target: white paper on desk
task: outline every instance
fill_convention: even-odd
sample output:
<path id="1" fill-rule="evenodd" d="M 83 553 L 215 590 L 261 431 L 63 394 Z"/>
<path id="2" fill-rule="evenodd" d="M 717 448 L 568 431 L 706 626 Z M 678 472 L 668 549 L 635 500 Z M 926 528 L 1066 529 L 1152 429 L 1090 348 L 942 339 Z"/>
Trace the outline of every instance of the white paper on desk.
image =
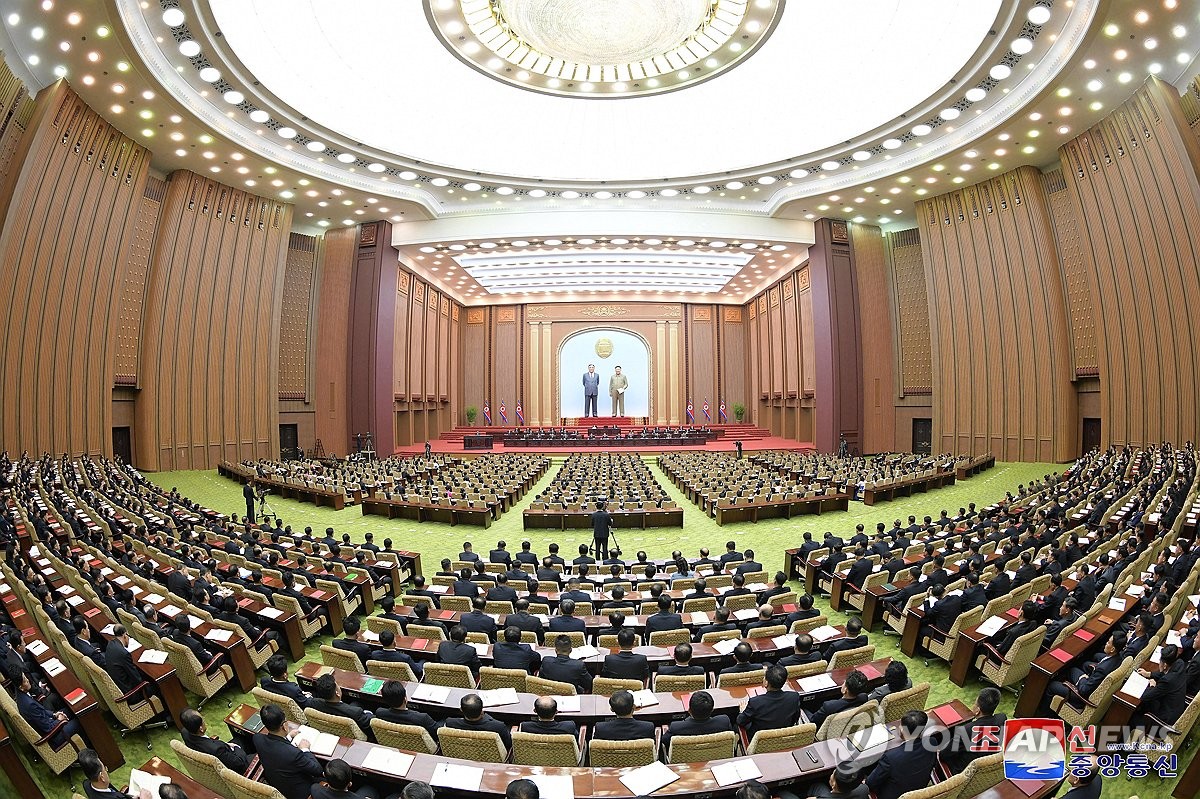
<path id="1" fill-rule="evenodd" d="M 589 645 L 571 649 L 570 657 L 573 659 L 583 659 L 600 654 L 600 650 L 593 646 Z"/>
<path id="2" fill-rule="evenodd" d="M 727 655 L 733 652 L 733 651 L 740 642 L 740 639 L 732 638 L 716 642 L 717 643 L 712 644 L 714 650 L 723 655 Z"/>
<path id="3" fill-rule="evenodd" d="M 143 601 L 149 604 L 156 605 L 163 601 L 164 597 L 162 595 L 155 593 L 151 593 L 146 596 Z"/>
<path id="4" fill-rule="evenodd" d="M 1188 598 L 1192 603 L 1193 607 L 1200 608 L 1200 594 L 1195 595 L 1189 595 Z"/>
<path id="5" fill-rule="evenodd" d="M 362 768 L 395 776 L 401 777 L 405 776 L 415 759 L 413 756 L 385 746 L 373 746 L 364 758 L 361 764 Z"/>
<path id="6" fill-rule="evenodd" d="M 123 587 L 131 582 L 130 578 L 123 575 L 120 575 L 114 579 L 114 582 Z"/>
<path id="7" fill-rule="evenodd" d="M 436 584 L 432 585 L 426 586 L 426 590 L 432 593 L 439 594 L 446 594 L 449 590 L 449 586 Z"/>
<path id="8" fill-rule="evenodd" d="M 34 655 L 35 657 L 40 655 L 47 650 L 48 646 L 42 640 L 37 640 L 28 644 L 27 647 L 28 651 Z"/>
<path id="9" fill-rule="evenodd" d="M 649 765 L 635 769 L 620 777 L 622 784 L 632 793 L 636 796 L 650 795 L 655 791 L 670 784 L 679 779 L 679 775 L 663 763 L 656 761 Z"/>
<path id="10" fill-rule="evenodd" d="M 573 778 L 568 775 L 535 774 L 527 777 L 538 786 L 540 799 L 574 799 Z"/>
<path id="11" fill-rule="evenodd" d="M 477 692 L 481 699 L 485 708 L 516 704 L 520 701 L 515 688 L 509 687 L 502 688 L 487 690 L 482 690 Z"/>
<path id="12" fill-rule="evenodd" d="M 531 614 L 534 618 L 538 619 L 541 624 L 548 627 L 550 619 L 549 615 L 541 614 Z"/>
<path id="13" fill-rule="evenodd" d="M 1144 691 L 1149 687 L 1149 680 L 1135 671 L 1130 674 L 1121 690 L 1124 693 L 1139 698 L 1143 696 Z"/>
<path id="14" fill-rule="evenodd" d="M 131 585 L 128 589 L 134 597 L 138 597 L 142 594 L 145 593 L 143 589 L 136 585 Z"/>
<path id="15" fill-rule="evenodd" d="M 577 713 L 581 712 L 581 705 L 579 696 L 556 696 L 555 699 L 558 713 Z"/>
<path id="16" fill-rule="evenodd" d="M 710 618 L 707 612 L 690 612 L 690 623 L 696 625 L 708 624 L 710 622 Z"/>
<path id="17" fill-rule="evenodd" d="M 159 615 L 165 616 L 169 618 L 173 618 L 183 611 L 179 608 L 172 605 L 167 605 L 158 610 Z"/>
<path id="18" fill-rule="evenodd" d="M 100 571 L 101 576 L 106 577 L 113 574 L 113 570 L 109 567 L 102 567 Z"/>
<path id="19" fill-rule="evenodd" d="M 827 625 L 823 625 L 812 630 L 809 634 L 816 642 L 823 642 L 839 636 L 842 633 L 837 628 Z"/>
<path id="20" fill-rule="evenodd" d="M 478 655 L 483 656 L 487 656 L 489 653 L 489 644 L 477 643 L 472 643 L 471 645 L 476 651 Z"/>
<path id="21" fill-rule="evenodd" d="M 744 608 L 736 611 L 731 614 L 735 619 L 742 620 L 758 619 L 759 612 L 757 608 Z"/>
<path id="22" fill-rule="evenodd" d="M 769 586 L 764 583 L 752 583 L 747 585 L 744 587 L 752 592 L 756 593 L 760 592 L 764 592 L 768 590 Z"/>
<path id="23" fill-rule="evenodd" d="M 1126 588 L 1125 593 L 1132 596 L 1142 596 L 1145 592 L 1145 586 L 1141 585 L 1131 585 Z"/>
<path id="24" fill-rule="evenodd" d="M 52 658 L 41 664 L 46 674 L 51 677 L 55 676 L 65 671 L 65 667 L 60 660 L 56 658 Z"/>
<path id="25" fill-rule="evenodd" d="M 239 567 L 237 572 L 240 579 L 246 580 L 251 577 L 252 573 L 249 569 L 243 567 Z"/>
<path id="26" fill-rule="evenodd" d="M 85 601 L 83 597 L 79 595 L 74 595 L 69 597 L 66 601 L 70 606 L 75 607 L 81 604 Z"/>
<path id="27" fill-rule="evenodd" d="M 112 635 L 115 629 L 115 624 L 109 624 L 101 630 L 101 635 Z"/>
<path id="28" fill-rule="evenodd" d="M 126 648 L 131 654 L 137 651 L 142 648 L 141 643 L 135 639 L 130 638 L 128 646 Z"/>
<path id="29" fill-rule="evenodd" d="M 421 683 L 413 691 L 412 696 L 413 700 L 431 702 L 441 704 L 445 703 L 451 693 L 449 687 L 439 686 Z"/>
<path id="30" fill-rule="evenodd" d="M 1119 611 L 1124 611 L 1126 606 L 1125 600 L 1120 598 L 1114 598 L 1109 601 L 1107 608 Z"/>
<path id="31" fill-rule="evenodd" d="M 802 678 L 797 681 L 798 686 L 803 693 L 809 693 L 827 689 L 837 687 L 837 683 L 827 673 L 823 673 Z"/>
<path id="32" fill-rule="evenodd" d="M 314 728 L 305 725 L 298 728 L 292 738 L 293 743 L 300 740 L 305 740 L 309 742 L 309 750 L 314 754 L 324 756 L 331 756 L 339 740 L 337 736 L 322 732 Z"/>
<path id="33" fill-rule="evenodd" d="M 380 639 L 378 633 L 367 630 L 365 631 L 361 631 L 361 637 L 363 641 L 371 643 L 377 643 Z"/>
<path id="34" fill-rule="evenodd" d="M 230 640 L 234 634 L 233 631 L 221 628 L 214 628 L 207 633 L 206 638 L 209 638 L 218 642 L 226 642 Z"/>
<path id="35" fill-rule="evenodd" d="M 51 566 L 51 562 L 48 558 L 44 558 L 36 561 L 37 565 L 44 567 Z"/>
<path id="36" fill-rule="evenodd" d="M 1181 646 L 1182 642 L 1181 637 L 1179 632 L 1175 630 L 1171 630 L 1166 633 L 1165 640 L 1166 644 L 1171 645 Z"/>
<path id="37" fill-rule="evenodd" d="M 283 611 L 272 607 L 266 607 L 258 611 L 259 614 L 270 619 L 276 619 L 283 615 Z"/>
<path id="38" fill-rule="evenodd" d="M 431 786 L 446 787 L 468 792 L 478 792 L 485 772 L 482 768 L 442 762 L 438 763 L 430 780 Z"/>
<path id="39" fill-rule="evenodd" d="M 977 628 L 977 632 L 986 637 L 990 637 L 1000 630 L 1004 626 L 1006 619 L 1000 615 L 996 615 L 989 618 L 982 623 Z"/>
<path id="40" fill-rule="evenodd" d="M 164 651 L 152 649 L 147 649 L 141 653 L 138 658 L 138 662 L 142 662 L 156 664 L 162 664 L 166 662 L 168 653 Z"/>
<path id="41" fill-rule="evenodd" d="M 772 640 L 773 644 L 778 648 L 783 649 L 790 649 L 794 647 L 795 641 L 798 635 L 789 633 L 775 637 Z"/>
<path id="42" fill-rule="evenodd" d="M 660 704 L 654 692 L 647 689 L 643 689 L 632 693 L 635 706 L 639 708 Z"/>
<path id="43" fill-rule="evenodd" d="M 135 797 L 140 795 L 141 790 L 146 790 L 151 797 L 158 797 L 160 787 L 171 782 L 171 777 L 165 776 L 153 775 L 138 769 L 133 769 L 130 773 L 128 791 L 129 795 Z"/>
<path id="44" fill-rule="evenodd" d="M 891 736 L 886 725 L 878 724 L 871 727 L 858 731 L 851 736 L 851 742 L 861 753 L 891 741 Z"/>
<path id="45" fill-rule="evenodd" d="M 752 759 L 747 758 L 721 764 L 710 768 L 719 786 L 723 787 L 744 782 L 748 780 L 761 778 L 762 774 Z"/>

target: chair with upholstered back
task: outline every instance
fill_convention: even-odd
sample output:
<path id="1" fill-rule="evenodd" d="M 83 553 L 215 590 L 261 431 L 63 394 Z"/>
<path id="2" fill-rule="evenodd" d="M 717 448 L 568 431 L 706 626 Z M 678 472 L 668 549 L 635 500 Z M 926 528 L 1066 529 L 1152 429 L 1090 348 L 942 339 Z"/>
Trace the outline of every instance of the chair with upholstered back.
<path id="1" fill-rule="evenodd" d="M 348 717 L 330 714 L 310 708 L 303 709 L 308 725 L 320 731 L 332 734 L 337 736 L 359 740 L 367 740 L 367 737 L 357 723 Z"/>
<path id="2" fill-rule="evenodd" d="M 707 761 L 733 757 L 738 738 L 736 733 L 730 731 L 695 736 L 679 735 L 671 737 L 666 761 L 671 764 L 688 763 L 701 763 Z"/>
<path id="3" fill-rule="evenodd" d="M 370 725 L 376 740 L 379 744 L 410 752 L 422 752 L 428 754 L 437 754 L 438 744 L 425 728 L 415 725 L 405 725 L 388 722 L 378 718 L 371 718 Z"/>
<path id="4" fill-rule="evenodd" d="M 623 679 L 603 677 L 596 677 L 593 682 L 592 694 L 607 696 L 611 696 L 621 690 L 627 690 L 632 692 L 641 690 L 645 687 L 640 680 L 632 679 Z"/>
<path id="5" fill-rule="evenodd" d="M 466 633 L 465 642 L 472 644 L 479 644 L 488 645 L 492 643 L 491 639 L 487 633 L 471 631 Z"/>
<path id="6" fill-rule="evenodd" d="M 35 752 L 55 774 L 61 774 L 73 765 L 79 752 L 87 747 L 80 735 L 73 735 L 56 749 L 50 742 L 68 722 L 61 721 L 44 736 L 40 735 L 20 714 L 15 701 L 5 688 L 0 688 L 0 711 L 8 718 L 9 728 L 14 730 L 32 746 Z"/>
<path id="7" fill-rule="evenodd" d="M 977 625 L 982 621 L 983 611 L 982 607 L 976 607 L 957 616 L 948 630 L 940 630 L 931 626 L 931 633 L 922 640 L 923 645 L 932 653 L 943 660 L 950 662 L 957 647 L 960 635 L 962 631 Z"/>
<path id="8" fill-rule="evenodd" d="M 787 634 L 787 627 L 781 624 L 755 628 L 748 631 L 746 637 L 747 639 L 768 638 L 773 638 Z"/>
<path id="9" fill-rule="evenodd" d="M 817 729 L 815 724 L 808 723 L 776 729 L 762 730 L 755 733 L 746 750 L 747 755 L 760 754 L 793 750 L 809 745 L 815 741 Z"/>
<path id="10" fill-rule="evenodd" d="M 547 637 L 556 637 L 565 635 L 570 641 L 573 649 L 585 647 L 586 643 L 585 633 L 578 631 L 565 631 L 567 632 L 549 633 Z"/>
<path id="11" fill-rule="evenodd" d="M 137 730 L 145 731 L 151 728 L 164 728 L 169 723 L 165 720 L 156 722 L 153 720 L 165 712 L 162 700 L 157 696 L 145 693 L 150 684 L 145 680 L 128 693 L 123 693 L 105 670 L 101 668 L 89 657 L 79 657 L 75 667 L 85 671 L 98 692 L 105 705 L 123 726 L 120 731 L 123 738 L 128 733 Z M 146 747 L 149 751 L 152 747 L 147 737 Z"/>
<path id="12" fill-rule="evenodd" d="M 287 613 L 294 614 L 300 628 L 302 640 L 307 641 L 321 633 L 325 623 L 322 615 L 315 615 L 310 619 L 296 598 L 277 593 L 272 596 L 272 602 L 277 609 Z"/>
<path id="13" fill-rule="evenodd" d="M 1159 750 L 1160 755 L 1179 752 L 1195 726 L 1200 715 L 1200 692 L 1187 705 L 1175 723 L 1169 724 L 1151 714 L 1146 715 L 1147 728 L 1138 727 L 1131 731 L 1131 742 L 1136 743 L 1144 740 L 1153 742 L 1165 748 Z"/>
<path id="14" fill-rule="evenodd" d="M 703 690 L 706 686 L 706 675 L 702 674 L 696 675 L 666 675 L 658 674 L 653 677 L 653 691 L 665 693 L 682 692 L 693 692 Z"/>
<path id="15" fill-rule="evenodd" d="M 619 648 L 618 636 L 614 634 L 603 634 L 597 636 L 597 647 L 601 649 L 610 649 L 614 650 Z"/>
<path id="16" fill-rule="evenodd" d="M 364 667 L 357 654 L 351 651 L 324 644 L 319 647 L 323 665 L 353 672 L 360 673 L 364 672 Z"/>
<path id="17" fill-rule="evenodd" d="M 915 685 L 911 688 L 889 693 L 883 697 L 880 703 L 880 711 L 885 722 L 897 722 L 910 710 L 925 710 L 930 691 L 930 685 L 927 681 Z"/>
<path id="18" fill-rule="evenodd" d="M 528 673 L 521 669 L 507 669 L 485 666 L 480 669 L 479 689 L 484 690 L 491 690 L 501 688 L 510 687 L 521 693 L 526 692 L 526 680 Z"/>
<path id="19" fill-rule="evenodd" d="M 541 696 L 573 696 L 577 695 L 576 687 L 570 683 L 551 680 L 532 675 L 528 675 L 525 680 L 526 690 L 530 693 Z"/>
<path id="20" fill-rule="evenodd" d="M 416 682 L 418 678 L 409 663 L 388 661 L 368 660 L 365 666 L 365 672 L 371 676 L 386 680 L 390 679 L 406 682 Z"/>
<path id="21" fill-rule="evenodd" d="M 832 714 L 826 717 L 817 732 L 817 740 L 828 740 L 847 736 L 859 730 L 874 726 L 878 721 L 878 701 L 871 700 L 862 705 Z"/>
<path id="22" fill-rule="evenodd" d="M 718 675 L 717 687 L 722 689 L 731 687 L 742 686 L 757 686 L 763 683 L 764 675 L 765 671 L 762 668 L 749 671 L 741 672 L 731 672 Z"/>
<path id="23" fill-rule="evenodd" d="M 469 668 L 465 665 L 436 663 L 430 662 L 424 666 L 424 677 L 423 681 L 427 684 L 457 688 L 472 689 L 476 687 L 475 680 Z"/>
<path id="24" fill-rule="evenodd" d="M 728 608 L 731 614 L 739 610 L 757 608 L 757 596 L 753 594 L 745 594 L 728 597 L 725 602 L 725 607 Z"/>
<path id="25" fill-rule="evenodd" d="M 466 613 L 472 609 L 471 598 L 464 596 L 462 597 L 449 595 L 445 595 L 440 598 L 440 609 L 445 610 Z"/>
<path id="26" fill-rule="evenodd" d="M 291 697 L 266 690 L 258 686 L 253 686 L 251 692 L 261 708 L 269 704 L 275 704 L 282 709 L 288 721 L 303 725 L 306 721 L 302 708 Z"/>
<path id="27" fill-rule="evenodd" d="M 974 797 L 984 793 L 1004 780 L 1004 753 L 999 753 L 978 757 L 968 763 L 962 774 L 965 779 L 959 796 L 966 797 Z"/>
<path id="28" fill-rule="evenodd" d="M 428 639 L 436 641 L 442 641 L 446 640 L 445 632 L 439 627 L 421 625 L 414 623 L 410 623 L 407 628 L 408 635 L 414 638 Z"/>
<path id="29" fill-rule="evenodd" d="M 498 733 L 484 730 L 466 730 L 441 727 L 438 731 L 438 738 L 443 756 L 485 763 L 504 763 L 508 758 L 508 754 Z"/>
<path id="30" fill-rule="evenodd" d="M 499 615 L 506 615 L 514 613 L 513 603 L 509 601 L 486 601 L 484 612 L 488 614 Z"/>
<path id="31" fill-rule="evenodd" d="M 947 779 L 932 785 L 906 792 L 900 795 L 899 799 L 956 799 L 964 795 L 962 790 L 966 781 L 965 773 L 954 775 Z"/>
<path id="32" fill-rule="evenodd" d="M 362 606 L 362 597 L 360 592 L 351 597 L 347 597 L 342 588 L 341 583 L 335 580 L 321 579 L 317 578 L 315 582 L 315 588 L 332 595 L 341 606 L 344 618 L 359 612 Z"/>
<path id="33" fill-rule="evenodd" d="M 366 619 L 366 625 L 369 630 L 377 634 L 386 630 L 392 632 L 395 637 L 398 638 L 404 635 L 401 624 L 397 620 L 373 616 Z"/>
<path id="34" fill-rule="evenodd" d="M 214 756 L 194 750 L 188 747 L 179 739 L 171 739 L 168 743 L 190 776 L 198 782 L 219 795 L 227 795 L 231 790 L 220 775 L 223 766 L 219 760 Z"/>
<path id="35" fill-rule="evenodd" d="M 197 707 L 199 709 L 229 683 L 233 676 L 233 669 L 228 663 L 215 666 L 208 664 L 200 664 L 192 650 L 168 638 L 163 638 L 161 641 L 167 652 L 169 660 L 174 667 L 184 687 L 201 697 L 201 701 Z M 227 706 L 232 706 L 228 699 Z"/>
<path id="36" fill-rule="evenodd" d="M 808 633 L 819 627 L 824 626 L 828 623 L 828 617 L 822 614 L 816 617 L 808 619 L 801 619 L 793 622 L 789 631 L 792 634 L 797 634 Z"/>
<path id="37" fill-rule="evenodd" d="M 1038 652 L 1046 631 L 1046 627 L 1039 627 L 1017 638 L 1007 653 L 998 663 L 985 653 L 981 653 L 976 659 L 976 666 L 980 671 L 984 679 L 1002 688 L 1008 688 L 1015 691 L 1015 686 L 1025 679 Z"/>
<path id="38" fill-rule="evenodd" d="M 730 630 L 710 632 L 703 634 L 701 638 L 701 643 L 708 644 L 713 644 L 725 640 L 741 639 L 742 635 L 741 631 L 736 630 Z"/>
<path id="39" fill-rule="evenodd" d="M 538 734 L 516 731 L 512 733 L 513 739 L 513 753 L 512 762 L 518 765 L 552 767 L 573 767 L 581 764 L 582 758 L 578 738 L 572 735 L 550 734 Z"/>
<path id="40" fill-rule="evenodd" d="M 656 631 L 651 633 L 649 637 L 649 644 L 653 646 L 666 647 L 673 647 L 682 643 L 690 643 L 691 639 L 691 631 L 685 628 L 680 629 Z"/>
<path id="41" fill-rule="evenodd" d="M 796 679 L 826 672 L 828 669 L 828 663 L 824 660 L 819 660 L 813 663 L 785 666 L 788 675 L 788 679 Z"/>
<path id="42" fill-rule="evenodd" d="M 1133 657 L 1126 657 L 1118 668 L 1105 677 L 1088 697 L 1083 697 L 1068 682 L 1068 696 L 1056 696 L 1051 699 L 1051 710 L 1058 714 L 1067 725 L 1081 727 L 1100 723 L 1112 702 L 1117 686 L 1122 685 L 1133 669 Z M 1083 706 L 1077 709 L 1071 702 L 1066 701 L 1069 696 Z"/>
<path id="43" fill-rule="evenodd" d="M 652 764 L 656 758 L 656 741 L 650 737 L 641 739 L 616 741 L 593 739 L 589 745 L 589 764 L 592 768 L 609 767 L 614 768 L 637 767 Z"/>
<path id="44" fill-rule="evenodd" d="M 851 668 L 870 663 L 875 657 L 875 646 L 869 644 L 864 646 L 835 652 L 829 666 L 830 671 L 846 668 Z"/>
<path id="45" fill-rule="evenodd" d="M 228 787 L 228 791 L 221 794 L 232 799 L 286 799 L 278 790 L 271 786 L 248 778 L 230 769 L 222 767 L 219 775 Z"/>
<path id="46" fill-rule="evenodd" d="M 715 597 L 703 597 L 701 598 L 694 598 L 685 600 L 683 604 L 682 612 L 686 614 L 688 613 L 699 612 L 711 613 L 715 612 L 717 605 L 717 601 Z"/>

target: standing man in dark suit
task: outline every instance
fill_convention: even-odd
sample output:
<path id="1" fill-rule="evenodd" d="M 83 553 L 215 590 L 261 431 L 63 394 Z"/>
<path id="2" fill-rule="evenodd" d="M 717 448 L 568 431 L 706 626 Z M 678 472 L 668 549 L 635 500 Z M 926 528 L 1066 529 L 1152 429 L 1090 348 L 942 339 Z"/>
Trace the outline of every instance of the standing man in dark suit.
<path id="1" fill-rule="evenodd" d="M 924 746 L 920 737 L 929 719 L 924 711 L 914 710 L 906 713 L 901 720 L 900 729 L 902 745 L 888 750 L 879 761 L 866 779 L 866 784 L 878 799 L 896 799 L 904 793 L 926 787 L 929 783 L 936 759 L 936 753 L 933 748 Z"/>
<path id="2" fill-rule="evenodd" d="M 586 372 L 583 374 L 582 383 L 584 391 L 584 410 L 583 417 L 587 418 L 589 415 L 594 418 L 598 416 L 597 401 L 598 403 L 598 391 L 600 376 L 596 373 L 594 364 L 589 364 Z"/>
<path id="3" fill-rule="evenodd" d="M 609 548 L 608 543 L 613 519 L 606 509 L 606 502 L 602 500 L 597 503 L 597 509 L 591 515 L 591 520 L 593 532 L 593 540 L 597 556 L 605 561 L 609 556 Z"/>
<path id="4" fill-rule="evenodd" d="M 591 693 L 593 678 L 583 662 L 570 657 L 572 646 L 570 638 L 564 635 L 559 635 L 554 641 L 555 654 L 542 660 L 539 676 L 545 679 L 574 685 L 577 691 L 581 693 Z"/>
<path id="5" fill-rule="evenodd" d="M 256 498 L 253 484 L 253 480 L 248 480 L 244 486 L 242 491 L 246 504 L 246 511 L 245 518 L 248 524 L 255 524 L 255 500 Z"/>
<path id="6" fill-rule="evenodd" d="M 184 744 L 193 750 L 216 757 L 222 765 L 240 774 L 244 774 L 250 765 L 250 758 L 240 746 L 222 741 L 215 737 L 206 736 L 206 725 L 200 713 L 193 709 L 189 708 L 182 712 L 180 718 L 183 728 L 181 735 Z"/>
<path id="7" fill-rule="evenodd" d="M 635 704 L 632 692 L 622 690 L 614 693 L 609 700 L 610 709 L 615 718 L 597 723 L 594 728 L 593 739 L 600 740 L 623 740 L 654 739 L 655 727 L 653 722 L 633 719 Z"/>
<path id="8" fill-rule="evenodd" d="M 289 741 L 286 736 L 284 712 L 277 705 L 269 704 L 259 712 L 265 729 L 253 735 L 254 746 L 263 769 L 262 780 L 276 789 L 287 799 L 309 799 L 312 784 L 322 778 L 323 770 L 320 763 L 308 750 L 310 742 L 303 739 Z"/>
<path id="9" fill-rule="evenodd" d="M 649 674 L 649 668 L 646 656 L 632 652 L 635 641 L 635 634 L 632 629 L 622 628 L 618 634 L 619 652 L 605 656 L 601 674 L 605 677 L 624 679 L 633 679 L 645 681 Z"/>
<path id="10" fill-rule="evenodd" d="M 685 736 L 704 735 L 728 731 L 732 731 L 730 718 L 724 714 L 713 716 L 714 700 L 707 691 L 698 691 L 691 695 L 688 705 L 688 716 L 682 720 L 671 722 L 666 733 L 662 736 L 662 745 L 665 751 L 670 752 L 670 740 L 676 735 Z"/>
<path id="11" fill-rule="evenodd" d="M 779 665 L 773 665 L 766 669 L 764 680 L 766 692 L 750 698 L 745 709 L 737 716 L 737 724 L 746 731 L 747 735 L 751 740 L 758 731 L 784 728 L 796 724 L 800 711 L 800 694 L 796 692 L 786 692 L 782 690 L 787 681 L 787 670 Z"/>

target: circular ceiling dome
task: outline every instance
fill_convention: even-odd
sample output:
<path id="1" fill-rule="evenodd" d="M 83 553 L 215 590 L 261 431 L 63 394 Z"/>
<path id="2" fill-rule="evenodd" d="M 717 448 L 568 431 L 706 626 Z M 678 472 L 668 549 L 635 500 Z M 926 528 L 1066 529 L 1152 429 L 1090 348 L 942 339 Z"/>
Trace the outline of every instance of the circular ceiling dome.
<path id="1" fill-rule="evenodd" d="M 490 77 L 528 90 L 596 99 L 609 99 L 670 91 L 714 77 L 748 57 L 771 32 L 785 0 L 498 0 L 437 0 L 428 5 L 428 17 L 441 42 L 460 60 Z"/>

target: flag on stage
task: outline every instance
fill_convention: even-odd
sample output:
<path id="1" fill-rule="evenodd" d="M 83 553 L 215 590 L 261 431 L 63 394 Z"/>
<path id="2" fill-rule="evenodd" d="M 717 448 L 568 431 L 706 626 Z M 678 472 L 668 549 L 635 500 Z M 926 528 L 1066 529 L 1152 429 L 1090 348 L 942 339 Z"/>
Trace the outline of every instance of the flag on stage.
<path id="1" fill-rule="evenodd" d="M 705 416 L 706 422 L 711 422 L 710 407 L 708 400 L 705 397 L 702 407 L 703 412 Z"/>
<path id="2" fill-rule="evenodd" d="M 492 420 L 489 401 L 485 400 L 483 408 L 483 414 L 485 421 L 487 425 L 492 425 Z"/>
<path id="3" fill-rule="evenodd" d="M 503 424 L 507 424 L 506 408 L 504 399 L 500 402 L 499 413 Z"/>
<path id="4" fill-rule="evenodd" d="M 726 407 L 726 403 L 722 400 L 719 405 L 719 419 L 722 421 L 727 421 Z"/>
<path id="5" fill-rule="evenodd" d="M 688 419 L 689 423 L 694 423 L 694 412 L 693 403 L 689 400 L 686 407 L 686 415 Z"/>
<path id="6" fill-rule="evenodd" d="M 523 415 L 522 406 L 521 402 L 518 400 L 515 407 L 515 412 L 519 425 L 523 425 L 525 422 Z"/>

